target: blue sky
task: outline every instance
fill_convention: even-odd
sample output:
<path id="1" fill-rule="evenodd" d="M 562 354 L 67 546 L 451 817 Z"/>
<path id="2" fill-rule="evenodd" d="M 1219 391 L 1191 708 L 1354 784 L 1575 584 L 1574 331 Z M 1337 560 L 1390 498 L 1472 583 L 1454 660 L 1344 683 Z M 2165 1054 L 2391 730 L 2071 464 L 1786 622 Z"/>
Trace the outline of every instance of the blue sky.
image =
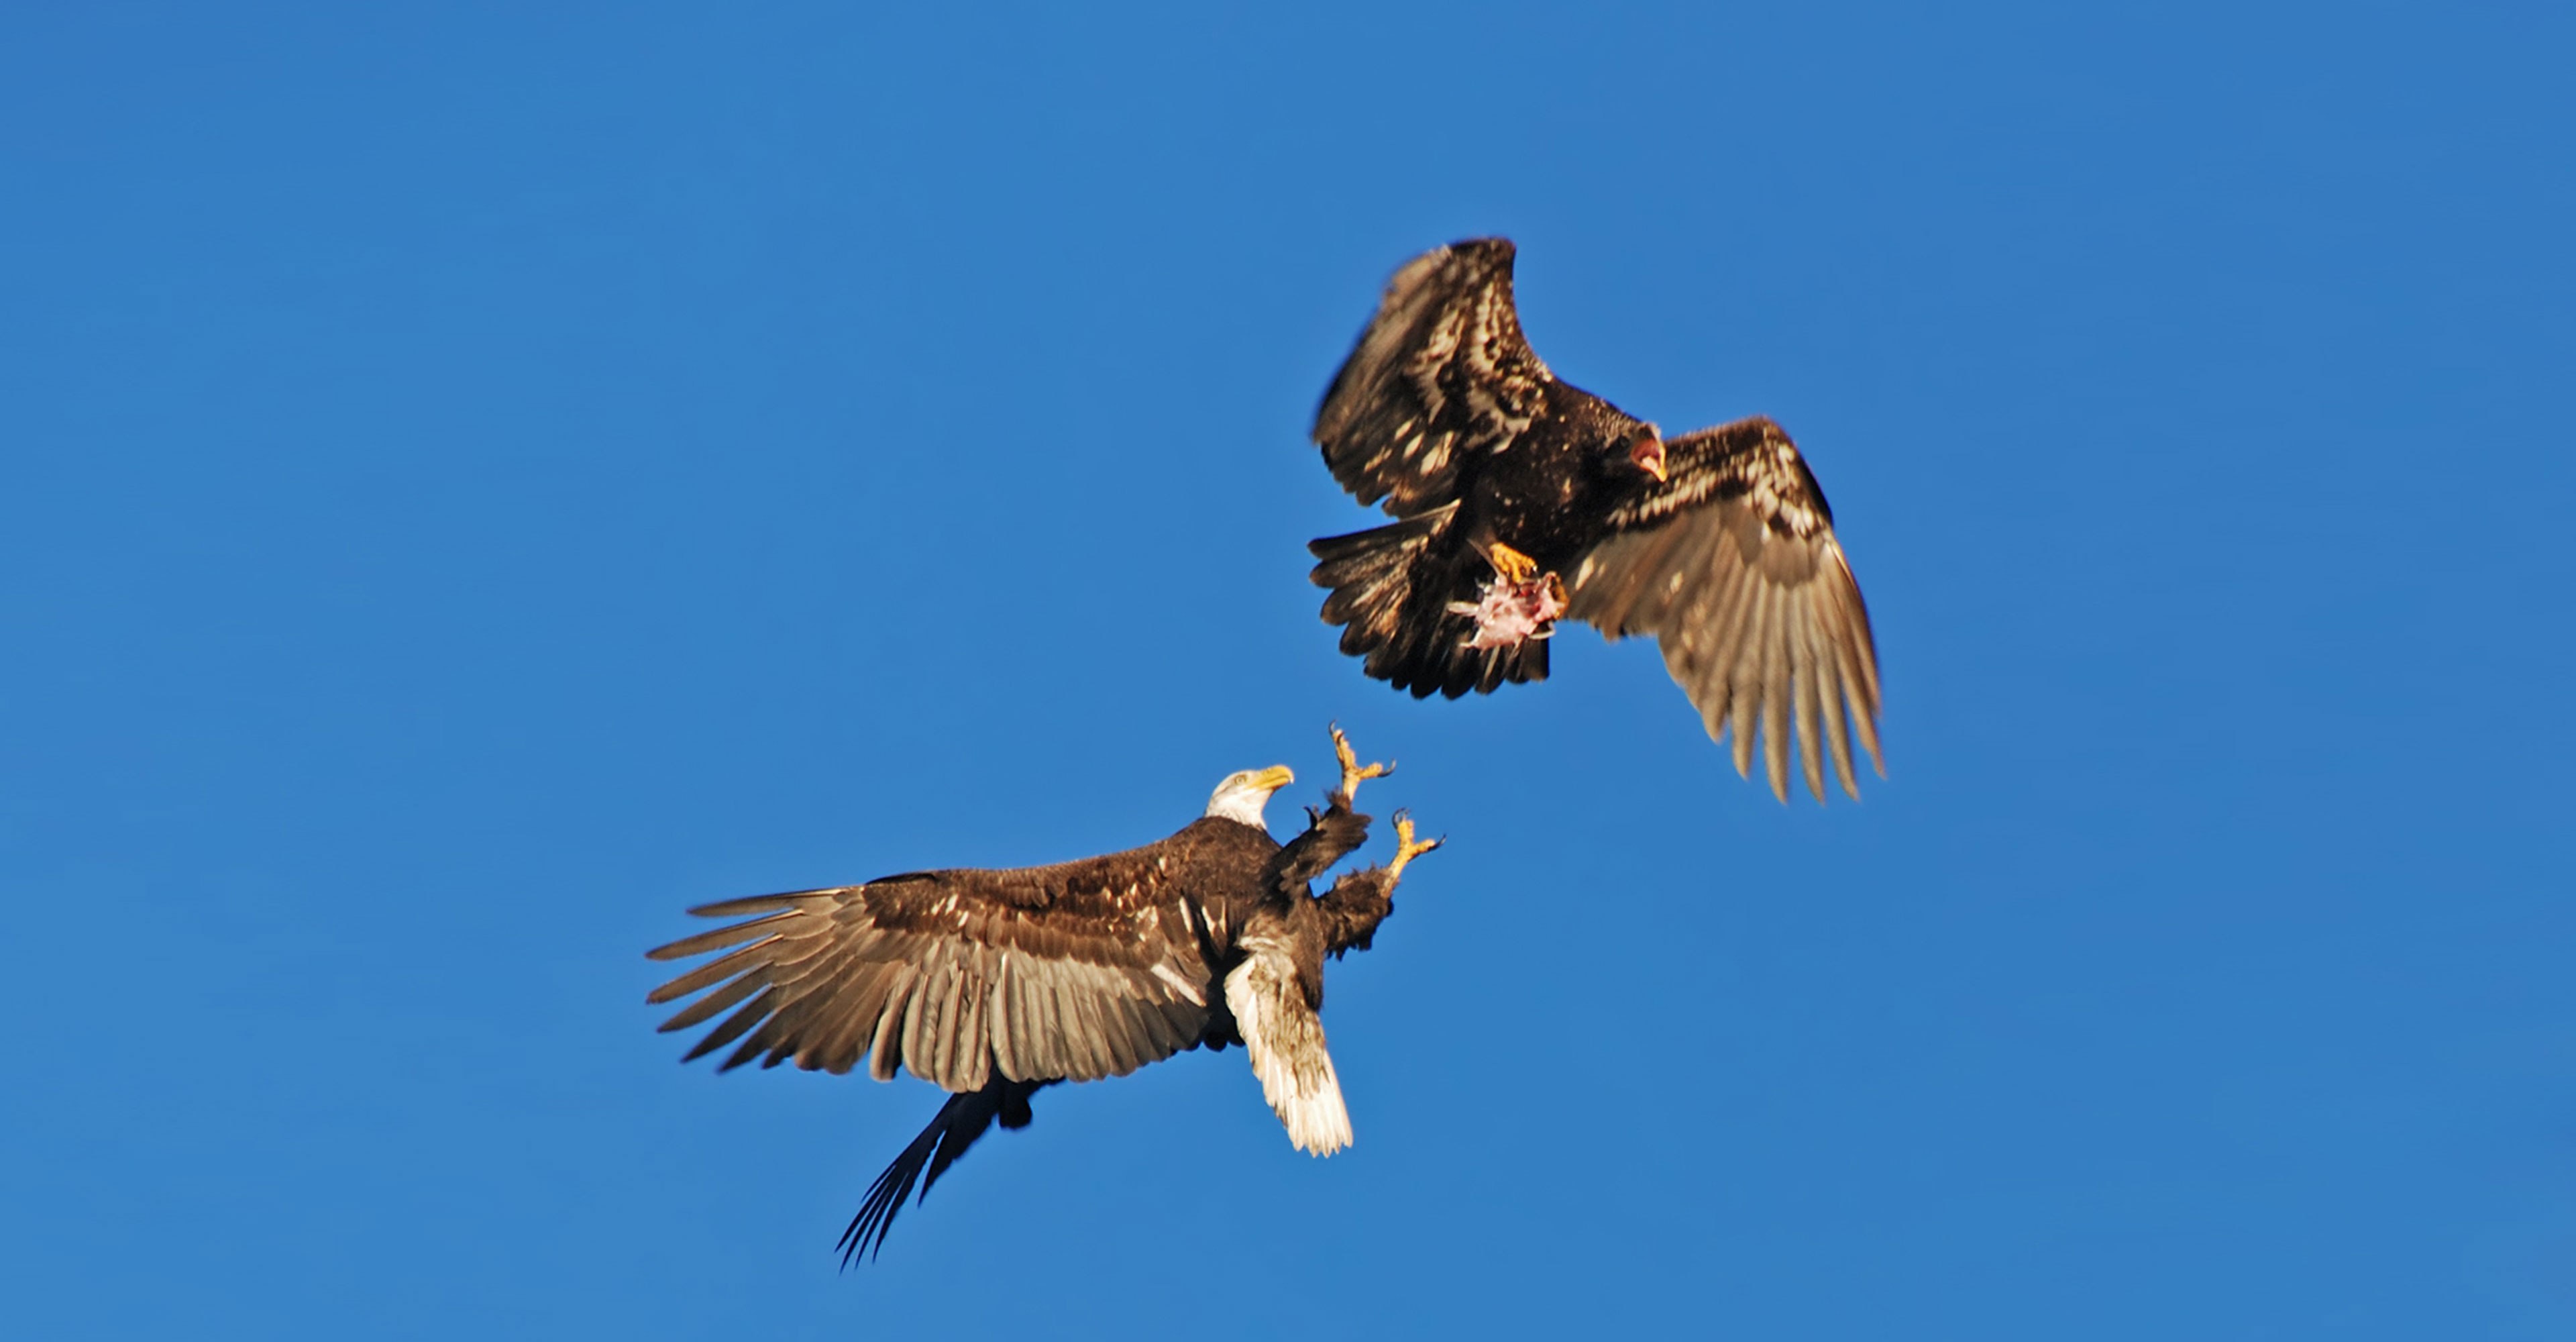
<path id="1" fill-rule="evenodd" d="M 870 14 L 839 6 L 94 7 L 15 12 L 0 43 L 0 869 L 23 1015 L 0 1125 L 0 1278 L 28 1337 L 848 1337 L 858 1330 L 1287 1336 L 1647 1329 L 1754 1338 L 2561 1337 L 2576 1329 L 2576 911 L 2569 895 L 2569 369 L 2576 366 L 2574 24 L 2555 6 L 1764 7 L 1270 7 Z M 1427 245 L 1492 232 L 1518 239 L 1524 322 L 1559 373 L 1672 430 L 1767 412 L 1794 432 L 1826 487 L 1877 623 L 1890 773 L 1857 804 L 1779 806 L 1725 765 L 1649 648 L 1570 633 L 1543 688 L 1423 705 L 1364 679 L 1317 620 L 1302 541 L 1366 525 L 1303 440 L 1315 400 L 1394 266 Z M 1375 794 L 1453 840 L 1414 871 L 1375 950 L 1336 966 L 1327 1014 L 1359 1145 L 1321 1163 L 1292 1152 L 1234 1053 L 1041 1096 L 1036 1127 L 981 1145 L 864 1273 L 836 1275 L 830 1244 L 873 1176 L 938 1102 L 922 1083 L 684 1068 L 641 1000 L 686 904 L 938 865 L 1051 861 L 1161 837 L 1229 770 L 1284 760 L 1319 781 L 1332 718 L 1403 771 Z"/>

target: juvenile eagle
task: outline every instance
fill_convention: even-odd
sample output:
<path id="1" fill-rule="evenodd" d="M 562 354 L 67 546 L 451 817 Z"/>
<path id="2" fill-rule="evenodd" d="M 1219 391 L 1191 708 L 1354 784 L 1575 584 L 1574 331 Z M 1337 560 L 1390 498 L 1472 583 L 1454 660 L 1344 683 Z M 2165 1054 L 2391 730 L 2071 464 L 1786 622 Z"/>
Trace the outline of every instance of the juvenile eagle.
<path id="1" fill-rule="evenodd" d="M 1351 809 L 1357 785 L 1388 767 L 1358 764 L 1342 732 L 1332 732 L 1342 783 L 1288 845 L 1272 840 L 1262 816 L 1271 793 L 1294 780 L 1286 765 L 1234 773 L 1218 784 L 1202 817 L 1164 840 L 1124 852 L 1037 868 L 911 872 L 852 886 L 730 900 L 689 910 L 704 917 L 756 916 L 648 951 L 656 961 L 727 952 L 656 988 L 646 1000 L 659 1005 L 713 988 L 659 1027 L 681 1031 L 733 1011 L 685 1055 L 691 1060 L 739 1040 L 720 1071 L 755 1060 L 844 1074 L 864 1059 L 880 1082 L 904 1068 L 953 1094 L 927 1126 L 878 1178 L 840 1242 L 844 1263 L 877 1250 L 917 1179 L 921 1196 L 997 1118 L 1006 1129 L 1028 1125 L 1031 1095 L 1048 1084 L 1119 1076 L 1187 1049 L 1243 1044 L 1268 1101 L 1297 1147 L 1322 1157 L 1351 1143 L 1351 1130 L 1320 1022 L 1324 956 L 1368 948 L 1405 866 L 1441 841 L 1417 841 L 1411 819 L 1397 813 L 1398 849 L 1385 866 L 1346 873 L 1320 898 L 1307 885 L 1366 841 L 1370 818 Z"/>
<path id="2" fill-rule="evenodd" d="M 1341 651 L 1365 658 L 1365 672 L 1420 696 L 1490 692 L 1502 683 L 1545 679 L 1548 637 L 1560 615 L 1590 622 L 1608 638 L 1650 633 L 1715 741 L 1732 732 L 1734 766 L 1748 774 L 1758 727 L 1770 786 L 1786 801 L 1791 716 L 1809 790 L 1824 799 L 1819 729 L 1843 790 L 1857 798 L 1850 739 L 1855 732 L 1877 765 L 1878 672 L 1867 615 L 1819 486 L 1784 430 L 1761 416 L 1664 440 L 1656 427 L 1556 378 L 1523 339 L 1512 295 L 1513 244 L 1497 237 L 1440 247 L 1404 265 L 1325 395 L 1312 433 L 1336 479 L 1363 504 L 1381 504 L 1396 524 L 1310 543 L 1326 623 L 1342 626 Z"/>

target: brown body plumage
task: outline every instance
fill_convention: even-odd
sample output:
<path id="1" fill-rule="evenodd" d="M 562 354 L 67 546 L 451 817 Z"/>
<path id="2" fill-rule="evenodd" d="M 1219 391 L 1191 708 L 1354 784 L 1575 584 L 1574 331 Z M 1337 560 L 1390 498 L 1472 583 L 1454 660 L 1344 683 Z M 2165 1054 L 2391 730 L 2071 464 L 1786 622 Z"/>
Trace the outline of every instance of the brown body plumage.
<path id="1" fill-rule="evenodd" d="M 1370 818 L 1351 809 L 1357 782 L 1383 770 L 1358 766 L 1336 731 L 1344 779 L 1302 834 L 1281 846 L 1260 823 L 1261 804 L 1291 776 L 1284 767 L 1234 774 L 1219 786 L 1206 815 L 1156 844 L 1079 861 L 1024 869 L 920 871 L 847 886 L 727 901 L 690 910 L 698 916 L 745 919 L 650 951 L 659 961 L 725 952 L 652 991 L 647 1001 L 661 1004 L 705 992 L 660 1027 L 678 1031 L 724 1017 L 687 1055 L 691 1060 L 732 1044 L 723 1070 L 755 1060 L 843 1074 L 863 1061 L 879 1081 L 906 1069 L 954 1094 L 927 1128 L 882 1175 L 843 1240 L 847 1256 L 879 1245 L 916 1178 L 922 1192 L 994 1122 L 1015 1128 L 1029 1121 L 1029 1097 L 1044 1085 L 1122 1075 L 1187 1049 L 1245 1043 L 1272 1102 L 1300 1146 L 1324 1155 L 1350 1140 L 1318 1022 L 1324 957 L 1367 947 L 1406 862 L 1428 849 L 1400 816 L 1398 856 L 1386 866 L 1346 873 L 1320 898 L 1307 884 L 1366 841 Z"/>
<path id="2" fill-rule="evenodd" d="M 1749 771 L 1758 731 L 1771 787 L 1786 800 L 1792 718 L 1805 778 L 1821 802 L 1825 754 L 1846 791 L 1856 795 L 1851 738 L 1877 759 L 1878 674 L 1868 618 L 1820 489 L 1786 432 L 1762 417 L 1664 440 L 1653 426 L 1555 377 L 1522 337 L 1512 296 L 1513 244 L 1488 238 L 1437 249 L 1410 262 L 1391 280 L 1378 312 L 1327 391 L 1313 431 L 1329 468 L 1351 494 L 1401 519 L 1389 527 L 1312 542 L 1315 583 L 1333 590 L 1321 612 L 1368 673 L 1421 696 L 1490 692 L 1502 684 L 1547 677 L 1546 616 L 1561 610 L 1612 637 L 1650 633 L 1715 740 L 1732 735 L 1736 767 Z M 1525 562 L 1536 577 L 1514 582 Z"/>

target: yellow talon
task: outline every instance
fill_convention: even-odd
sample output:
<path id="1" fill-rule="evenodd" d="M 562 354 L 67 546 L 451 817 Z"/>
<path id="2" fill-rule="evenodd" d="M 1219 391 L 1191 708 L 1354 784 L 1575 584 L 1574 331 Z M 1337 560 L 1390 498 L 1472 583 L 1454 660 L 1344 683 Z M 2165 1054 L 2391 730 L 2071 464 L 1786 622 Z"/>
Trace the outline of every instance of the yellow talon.
<path id="1" fill-rule="evenodd" d="M 1445 837 L 1419 842 L 1415 841 L 1415 826 L 1407 813 L 1399 812 L 1394 819 L 1399 849 L 1387 868 L 1390 881 L 1400 879 L 1403 870 L 1413 859 L 1440 847 L 1445 843 Z"/>
<path id="2" fill-rule="evenodd" d="M 1539 566 L 1534 559 L 1500 542 L 1495 542 L 1487 549 L 1488 560 L 1506 583 L 1516 586 L 1527 581 Z"/>
<path id="3" fill-rule="evenodd" d="M 1392 772 L 1392 765 L 1373 763 L 1363 766 L 1358 763 L 1354 752 L 1342 730 L 1335 724 L 1330 727 L 1335 753 L 1342 772 L 1342 784 L 1338 794 L 1346 808 L 1354 803 L 1356 789 L 1359 783 L 1368 779 L 1386 776 Z"/>

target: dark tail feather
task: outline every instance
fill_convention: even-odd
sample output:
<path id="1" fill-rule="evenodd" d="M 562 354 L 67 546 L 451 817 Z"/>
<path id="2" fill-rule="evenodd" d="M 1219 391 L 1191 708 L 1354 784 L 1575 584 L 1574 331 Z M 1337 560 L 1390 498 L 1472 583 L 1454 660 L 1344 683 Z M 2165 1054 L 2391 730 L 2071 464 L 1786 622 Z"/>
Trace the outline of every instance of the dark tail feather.
<path id="1" fill-rule="evenodd" d="M 1473 628 L 1467 619 L 1448 613 L 1449 601 L 1467 596 L 1456 571 L 1458 556 L 1440 553 L 1453 548 L 1471 564 L 1483 565 L 1467 548 L 1438 545 L 1458 508 L 1455 503 L 1382 528 L 1309 542 L 1319 562 L 1309 575 L 1315 584 L 1332 590 L 1320 613 L 1327 623 L 1342 626 L 1341 652 L 1365 658 L 1366 673 L 1422 698 L 1437 692 L 1454 699 L 1469 692 L 1488 693 L 1503 683 L 1543 680 L 1548 673 L 1545 641 L 1531 639 L 1511 648 L 1472 650 L 1459 646 Z"/>
<path id="2" fill-rule="evenodd" d="M 1346 654 L 1367 655 L 1399 633 L 1415 584 L 1417 565 L 1437 541 L 1457 511 L 1456 503 L 1379 529 L 1310 541 L 1309 550 L 1319 561 L 1309 579 L 1332 592 L 1322 608 L 1323 620 L 1346 628 L 1340 645 Z M 1446 586 L 1436 580 L 1428 586 Z"/>
<path id="3" fill-rule="evenodd" d="M 845 1271 L 864 1252 L 873 1261 L 904 1202 L 919 1181 L 921 1201 L 945 1171 L 999 1119 L 1005 1129 L 1025 1128 L 1031 1120 L 1030 1095 L 1054 1081 L 1011 1081 L 997 1076 L 980 1090 L 951 1095 L 929 1124 L 874 1181 L 860 1210 L 835 1246 L 842 1252 Z"/>

